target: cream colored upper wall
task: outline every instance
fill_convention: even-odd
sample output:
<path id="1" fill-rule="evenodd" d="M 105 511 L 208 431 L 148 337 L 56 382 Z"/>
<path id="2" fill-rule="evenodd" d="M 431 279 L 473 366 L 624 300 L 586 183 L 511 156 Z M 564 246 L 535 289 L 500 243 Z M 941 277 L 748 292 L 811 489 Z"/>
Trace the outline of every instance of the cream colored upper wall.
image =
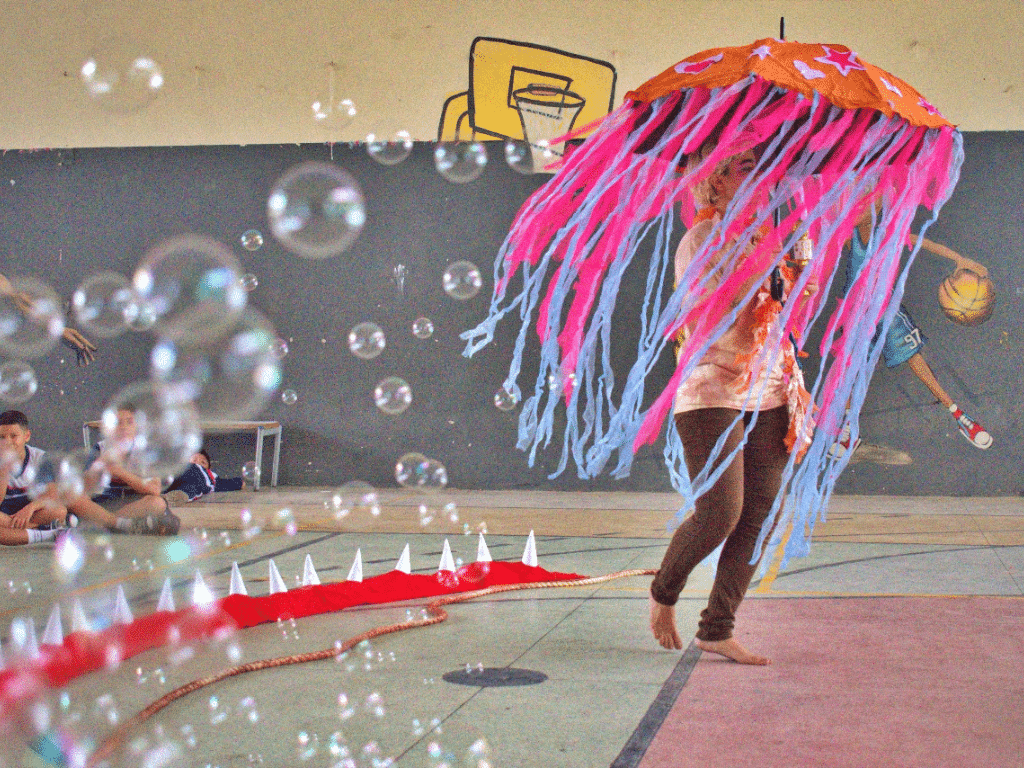
<path id="1" fill-rule="evenodd" d="M 443 100 L 467 86 L 469 45 L 476 36 L 492 36 L 554 47 L 610 62 L 617 70 L 616 104 L 625 92 L 693 52 L 778 35 L 779 16 L 785 16 L 788 39 L 842 43 L 913 84 L 964 130 L 1024 130 L 1024 97 L 1020 45 L 1024 38 L 1024 3 L 1019 0 L 959 1 L 805 0 L 796 2 L 733 0 L 473 0 L 466 2 L 419 0 L 272 2 L 268 0 L 166 0 L 139 8 L 123 0 L 0 2 L 0 99 L 5 117 L 0 126 L 1 148 L 312 142 L 326 139 L 311 117 L 310 103 L 327 89 L 329 63 L 334 62 L 336 92 L 354 99 L 360 112 L 340 139 L 360 140 L 369 132 L 387 134 L 404 128 L 423 141 L 435 138 Z M 85 95 L 77 73 L 88 52 L 110 36 L 137 41 L 162 66 L 167 80 L 158 99 L 137 114 L 125 116 L 102 112 Z"/>

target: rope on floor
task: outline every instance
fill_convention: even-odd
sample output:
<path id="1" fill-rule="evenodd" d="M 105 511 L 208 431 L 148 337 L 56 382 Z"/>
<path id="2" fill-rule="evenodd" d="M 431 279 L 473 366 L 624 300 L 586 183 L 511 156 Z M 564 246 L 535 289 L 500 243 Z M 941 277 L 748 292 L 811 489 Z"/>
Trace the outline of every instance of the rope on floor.
<path id="1" fill-rule="evenodd" d="M 569 581 L 556 581 L 521 584 L 499 585 L 475 591 L 447 596 L 433 600 L 426 606 L 427 618 L 384 625 L 353 636 L 343 643 L 321 650 L 246 663 L 226 669 L 218 673 L 194 680 L 164 695 L 118 727 L 100 744 L 87 763 L 88 768 L 94 768 L 110 758 L 124 743 L 130 734 L 152 717 L 175 701 L 225 679 L 247 673 L 290 665 L 330 659 L 347 652 L 361 643 L 390 634 L 444 622 L 449 616 L 443 607 L 505 592 L 532 589 L 577 587 L 600 584 L 616 579 L 657 574 L 654 569 L 636 569 L 615 572 L 606 575 Z"/>

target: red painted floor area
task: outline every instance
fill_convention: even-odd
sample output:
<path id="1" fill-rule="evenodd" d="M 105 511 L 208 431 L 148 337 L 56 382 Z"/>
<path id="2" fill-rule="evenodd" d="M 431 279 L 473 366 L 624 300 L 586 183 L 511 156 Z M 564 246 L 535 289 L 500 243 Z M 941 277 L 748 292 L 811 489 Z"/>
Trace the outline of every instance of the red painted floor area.
<path id="1" fill-rule="evenodd" d="M 826 767 L 962 768 L 966 766 L 1021 768 L 1024 756 L 1024 598 L 957 597 L 953 598 L 878 598 L 778 599 L 747 600 L 739 611 L 737 638 L 750 649 L 771 656 L 770 667 L 746 667 L 704 653 L 640 764 L 641 768 L 735 767 L 782 768 Z"/>

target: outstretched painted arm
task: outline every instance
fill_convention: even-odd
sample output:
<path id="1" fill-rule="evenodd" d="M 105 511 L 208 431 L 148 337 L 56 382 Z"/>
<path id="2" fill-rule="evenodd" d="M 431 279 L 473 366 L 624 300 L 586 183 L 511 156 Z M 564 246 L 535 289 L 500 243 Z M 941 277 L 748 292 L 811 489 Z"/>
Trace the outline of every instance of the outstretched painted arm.
<path id="1" fill-rule="evenodd" d="M 96 345 L 76 329 L 66 326 L 62 333 L 62 343 L 75 351 L 78 365 L 88 365 L 95 359 Z M 29 299 L 16 291 L 8 278 L 0 273 L 0 294 L 12 297 L 22 311 L 27 312 L 31 310 Z"/>

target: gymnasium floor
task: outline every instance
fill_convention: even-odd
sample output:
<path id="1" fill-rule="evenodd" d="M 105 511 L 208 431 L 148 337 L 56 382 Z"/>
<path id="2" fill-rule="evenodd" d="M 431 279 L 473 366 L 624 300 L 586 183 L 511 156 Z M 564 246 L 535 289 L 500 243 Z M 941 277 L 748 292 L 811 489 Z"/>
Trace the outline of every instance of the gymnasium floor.
<path id="1" fill-rule="evenodd" d="M 647 578 L 625 578 L 594 586 L 512 592 L 450 607 L 448 622 L 383 637 L 337 661 L 322 661 L 235 677 L 173 703 L 142 728 L 115 764 L 135 766 L 373 766 L 389 755 L 401 766 L 534 768 L 616 766 L 1018 766 L 1024 750 L 1024 666 L 1019 655 L 1024 633 L 1024 499 L 847 497 L 837 497 L 808 557 L 754 584 L 739 616 L 738 638 L 752 649 L 773 656 L 771 668 L 747 668 L 689 650 L 668 653 L 655 645 L 647 629 Z M 530 530 L 535 531 L 540 567 L 589 576 L 658 567 L 676 497 L 669 494 L 452 492 L 428 502 L 439 514 L 423 527 L 417 505 L 426 500 L 398 492 L 381 492 L 382 515 L 357 510 L 339 524 L 324 509 L 324 489 L 283 488 L 218 495 L 179 509 L 184 524 L 181 539 L 89 534 L 89 557 L 75 585 L 61 589 L 51 576 L 52 544 L 3 550 L 2 634 L 16 616 L 32 616 L 40 633 L 56 601 L 69 628 L 72 597 L 79 596 L 92 620 L 110 615 L 117 585 L 122 586 L 136 617 L 153 611 L 164 579 L 171 578 L 178 607 L 187 604 L 196 568 L 217 597 L 227 593 L 231 563 L 237 561 L 251 596 L 267 593 L 268 559 L 273 558 L 289 588 L 297 584 L 309 554 L 323 582 L 346 579 L 358 547 L 366 578 L 391 570 L 408 542 L 413 573 L 435 573 L 446 537 L 457 563 L 474 561 L 481 528 L 494 560 L 520 560 Z M 180 684 L 237 663 L 327 648 L 368 628 L 419 617 L 422 600 L 263 625 L 196 648 L 169 647 L 128 660 L 113 672 L 89 674 L 49 697 L 51 718 L 87 744 Z M 699 568 L 677 607 L 681 634 L 691 638 L 710 583 L 711 568 Z M 483 687 L 472 678 L 508 668 L 541 674 L 521 686 Z M 0 752 L 0 764 L 45 765 L 8 739 Z M 457 523 L 440 513 L 443 501 L 457 504 Z M 174 563 L 184 541 L 192 557 Z M 446 682 L 445 673 L 454 673 L 470 685 Z"/>

